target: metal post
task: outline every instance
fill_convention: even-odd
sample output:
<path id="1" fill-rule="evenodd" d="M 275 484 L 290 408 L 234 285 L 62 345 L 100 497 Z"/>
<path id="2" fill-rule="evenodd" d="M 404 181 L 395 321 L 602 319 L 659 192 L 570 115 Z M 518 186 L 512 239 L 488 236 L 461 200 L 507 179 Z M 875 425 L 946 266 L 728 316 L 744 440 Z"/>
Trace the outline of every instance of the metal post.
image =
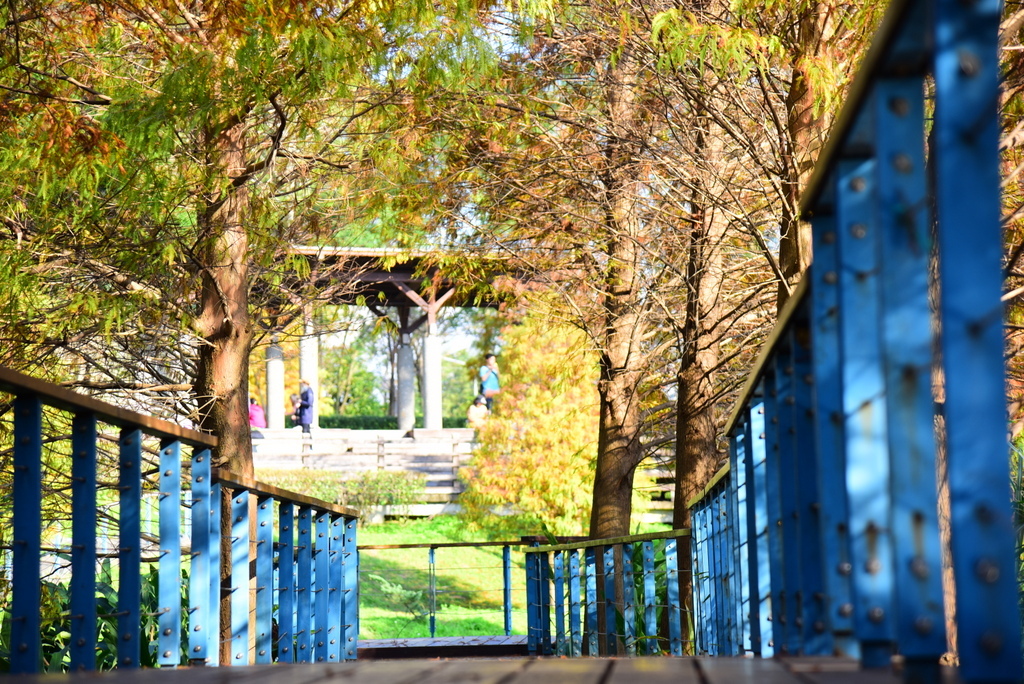
<path id="1" fill-rule="evenodd" d="M 40 657 L 40 605 L 41 593 L 39 576 L 41 537 L 42 404 L 37 396 L 19 395 L 14 400 L 13 492 L 13 536 L 11 670 L 12 674 L 34 673 L 38 670 Z"/>
<path id="2" fill-rule="evenodd" d="M 230 665 L 249 665 L 249 585 L 250 581 L 249 562 L 249 547 L 250 543 L 249 524 L 249 491 L 240 490 L 233 493 L 231 501 L 231 581 L 230 614 L 231 632 Z"/>
<path id="3" fill-rule="evenodd" d="M 675 656 L 683 656 L 682 611 L 678 564 L 678 542 L 674 539 L 667 539 L 664 543 L 665 565 L 666 563 L 667 608 L 670 642 L 670 653 Z"/>
<path id="4" fill-rule="evenodd" d="M 603 566 L 604 588 L 605 627 L 606 631 L 604 643 L 607 651 L 604 655 L 613 656 L 617 654 L 617 639 L 618 635 L 615 630 L 617 614 L 616 603 L 616 567 L 615 558 L 616 546 L 605 546 L 602 554 Z"/>
<path id="5" fill-rule="evenodd" d="M 329 514 L 330 530 L 329 552 L 330 556 L 327 588 L 328 594 L 328 603 L 327 658 L 329 662 L 340 662 L 342 658 L 343 614 L 343 573 L 344 535 L 343 520 L 341 516 L 333 513 Z"/>
<path id="6" fill-rule="evenodd" d="M 586 635 L 588 655 L 596 656 L 601 652 L 599 648 L 597 586 L 597 562 L 596 551 L 594 547 L 587 547 L 584 552 L 585 589 Z"/>
<path id="7" fill-rule="evenodd" d="M 429 626 L 431 639 L 436 636 L 437 585 L 436 584 L 436 549 L 432 547 L 428 551 L 429 593 Z"/>
<path id="8" fill-rule="evenodd" d="M 191 559 L 189 579 L 189 636 L 188 659 L 195 665 L 203 664 L 210 656 L 208 632 L 215 631 L 212 626 L 219 607 L 210 603 L 210 586 L 219 584 L 217 578 L 219 569 L 213 562 L 210 532 L 212 512 L 210 450 L 195 448 L 192 455 L 191 477 L 192 504 L 191 515 Z"/>
<path id="9" fill-rule="evenodd" d="M 119 509 L 119 541 L 118 640 L 118 664 L 120 668 L 131 669 L 139 667 L 141 648 L 141 521 L 140 516 L 142 485 L 142 431 L 135 429 L 123 429 L 120 436 Z"/>
<path id="10" fill-rule="evenodd" d="M 644 639 L 645 643 L 644 654 L 649 655 L 654 655 L 660 650 L 658 639 L 657 602 L 656 589 L 655 562 L 654 541 L 646 541 L 641 543 L 643 570 L 644 622 Z"/>
<path id="11" fill-rule="evenodd" d="M 562 551 L 553 551 L 553 572 L 555 615 L 555 655 L 566 655 L 565 620 L 565 595 L 564 556 Z"/>
<path id="12" fill-rule="evenodd" d="M 329 601 L 330 597 L 329 587 L 330 579 L 330 525 L 328 512 L 319 511 L 315 521 L 316 529 L 316 537 L 314 553 L 314 576 L 315 595 L 314 620 L 315 630 L 314 641 L 315 645 L 314 652 L 316 662 L 327 662 L 330 621 Z"/>
<path id="13" fill-rule="evenodd" d="M 96 546 L 97 498 L 96 453 L 97 425 L 94 414 L 82 413 L 74 415 L 72 427 L 72 535 L 71 621 L 69 650 L 72 670 L 94 670 L 96 666 L 97 616 L 96 599 Z"/>
<path id="14" fill-rule="evenodd" d="M 578 657 L 582 655 L 581 605 L 580 559 L 578 550 L 570 550 L 568 563 L 569 571 L 569 656 Z"/>
<path id="15" fill-rule="evenodd" d="M 812 223 L 815 263 L 809 274 L 811 278 L 811 333 L 813 344 L 814 406 L 818 487 L 823 494 L 819 511 L 824 591 L 824 624 L 832 635 L 834 647 L 840 654 L 856 658 L 860 655 L 859 643 L 853 638 L 853 608 L 846 476 L 844 423 L 842 411 L 842 381 L 840 340 L 838 239 L 834 214 L 814 215 Z M 834 197 L 834 186 L 825 189 L 829 198 Z"/>
<path id="16" fill-rule="evenodd" d="M 312 510 L 307 506 L 300 506 L 299 511 L 299 519 L 296 587 L 297 601 L 295 634 L 297 638 L 296 645 L 295 661 L 305 663 L 313 662 L 313 642 L 311 633 L 312 627 L 313 597 L 312 593 L 313 565 Z"/>
<path id="17" fill-rule="evenodd" d="M 344 524 L 343 591 L 344 601 L 343 617 L 344 621 L 343 644 L 343 659 L 348 660 L 357 660 L 359 625 L 358 613 L 359 599 L 358 581 L 359 573 L 359 559 L 357 543 L 357 518 L 346 518 Z"/>
<path id="18" fill-rule="evenodd" d="M 261 494 L 257 496 L 256 541 L 255 649 L 255 663 L 260 664 L 272 663 L 272 645 L 274 582 L 274 562 L 273 536 L 274 500 L 269 496 Z"/>
<path id="19" fill-rule="evenodd" d="M 181 623 L 181 568 L 182 564 L 181 543 L 181 443 L 177 441 L 163 441 L 160 451 L 159 501 L 159 545 L 160 551 L 158 589 L 158 604 L 160 613 L 158 620 L 157 661 L 161 667 L 175 667 L 180 663 Z"/>
<path id="20" fill-rule="evenodd" d="M 628 544 L 621 545 L 622 561 L 622 585 L 623 591 L 622 600 L 623 612 L 622 617 L 624 625 L 623 634 L 624 643 L 627 656 L 636 656 L 636 601 L 633 562 L 633 544 Z"/>
<path id="21" fill-rule="evenodd" d="M 970 2 L 940 0 L 934 4 L 936 13 L 934 151 L 941 278 L 941 327 L 946 397 L 945 407 L 954 572 L 956 579 L 960 674 L 965 681 L 1016 682 L 1022 677 L 1020 619 L 1017 602 L 1015 532 L 1007 488 L 1009 477 L 1003 357 L 1002 246 L 1000 218 L 999 89 L 1000 70 L 998 37 L 1002 3 L 997 0 Z"/>
<path id="22" fill-rule="evenodd" d="M 506 636 L 511 636 L 512 628 L 512 574 L 511 551 L 510 546 L 504 546 L 502 551 L 503 571 L 503 596 L 504 618 L 504 628 Z"/>
<path id="23" fill-rule="evenodd" d="M 294 663 L 295 655 L 293 644 L 296 629 L 295 624 L 296 596 L 295 575 L 296 561 L 294 504 L 283 500 L 278 507 L 278 526 L 279 530 L 277 548 L 278 600 L 278 617 L 277 662 Z"/>
<path id="24" fill-rule="evenodd" d="M 895 632 L 890 608 L 894 605 L 894 582 L 890 527 L 890 466 L 887 440 L 886 399 L 882 368 L 879 298 L 879 247 L 877 164 L 874 159 L 840 161 L 836 189 L 840 292 L 843 406 L 846 442 L 846 480 L 849 499 L 852 579 L 854 590 L 854 624 L 864 666 L 870 668 L 889 667 L 892 655 Z"/>

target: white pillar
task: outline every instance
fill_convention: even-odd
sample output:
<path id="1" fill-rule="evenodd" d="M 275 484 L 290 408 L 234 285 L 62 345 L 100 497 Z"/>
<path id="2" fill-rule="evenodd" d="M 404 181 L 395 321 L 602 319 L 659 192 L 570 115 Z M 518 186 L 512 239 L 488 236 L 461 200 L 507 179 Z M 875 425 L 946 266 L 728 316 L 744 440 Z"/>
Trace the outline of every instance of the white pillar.
<path id="1" fill-rule="evenodd" d="M 315 431 L 318 427 L 319 405 L 319 362 L 318 355 L 319 351 L 318 338 L 312 319 L 307 317 L 305 321 L 304 335 L 300 339 L 299 345 L 300 377 L 309 383 L 312 393 L 313 399 L 311 428 Z"/>
<path id="2" fill-rule="evenodd" d="M 436 330 L 436 325 L 430 325 L 424 338 L 422 350 L 423 358 L 423 378 L 424 428 L 431 430 L 439 430 L 443 428 L 442 413 L 443 415 L 442 394 L 443 377 L 442 372 L 442 341 Z"/>
<path id="3" fill-rule="evenodd" d="M 286 402 L 284 360 L 282 349 L 274 342 L 267 349 L 265 354 L 266 384 L 266 394 L 264 406 L 268 429 L 285 429 L 285 415 L 291 411 L 291 402 Z"/>
<path id="4" fill-rule="evenodd" d="M 415 361 L 409 333 L 401 333 L 399 345 L 397 351 L 397 379 L 398 429 L 407 432 L 415 428 L 415 382 L 416 376 Z"/>

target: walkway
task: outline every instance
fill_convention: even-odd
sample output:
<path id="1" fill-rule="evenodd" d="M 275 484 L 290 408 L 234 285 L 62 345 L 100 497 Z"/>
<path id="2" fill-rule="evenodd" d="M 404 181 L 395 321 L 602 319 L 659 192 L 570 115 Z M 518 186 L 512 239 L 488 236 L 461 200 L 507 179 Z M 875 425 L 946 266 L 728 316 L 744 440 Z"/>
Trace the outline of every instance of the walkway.
<path id="1" fill-rule="evenodd" d="M 896 684 L 901 681 L 891 670 L 857 671 L 855 662 L 846 660 L 801 658 L 782 660 L 714 657 L 710 658 L 665 658 L 623 659 L 594 658 L 572 659 L 542 658 L 366 661 L 317 665 L 284 665 L 166 670 L 122 670 L 111 673 L 89 675 L 91 681 L 108 684 L 248 684 L 451 684 L 461 683 L 488 684 L 840 684 Z M 53 683 L 52 676 L 19 677 L 20 682 Z M 956 671 L 949 668 L 943 684 L 957 684 Z"/>

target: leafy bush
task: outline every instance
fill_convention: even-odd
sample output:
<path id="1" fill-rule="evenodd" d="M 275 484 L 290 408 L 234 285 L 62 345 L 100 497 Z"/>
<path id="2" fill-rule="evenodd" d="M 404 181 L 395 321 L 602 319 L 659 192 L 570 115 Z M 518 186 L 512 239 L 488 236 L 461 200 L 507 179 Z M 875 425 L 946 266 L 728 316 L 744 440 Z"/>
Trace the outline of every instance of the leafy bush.
<path id="1" fill-rule="evenodd" d="M 41 585 L 40 636 L 41 671 L 48 673 L 67 673 L 70 668 L 70 591 L 67 583 L 43 581 Z M 109 560 L 103 560 L 96 578 L 97 610 L 99 616 L 96 662 L 96 670 L 110 670 L 116 668 L 118 641 L 118 603 L 115 572 Z M 141 645 L 138 662 L 140 667 L 157 667 L 156 645 L 159 631 L 158 568 L 151 565 L 141 576 Z M 0 606 L 0 671 L 9 672 L 12 629 L 10 606 Z M 185 622 L 188 612 L 188 573 L 182 568 L 181 588 L 182 618 L 180 664 L 187 664 L 188 632 Z"/>

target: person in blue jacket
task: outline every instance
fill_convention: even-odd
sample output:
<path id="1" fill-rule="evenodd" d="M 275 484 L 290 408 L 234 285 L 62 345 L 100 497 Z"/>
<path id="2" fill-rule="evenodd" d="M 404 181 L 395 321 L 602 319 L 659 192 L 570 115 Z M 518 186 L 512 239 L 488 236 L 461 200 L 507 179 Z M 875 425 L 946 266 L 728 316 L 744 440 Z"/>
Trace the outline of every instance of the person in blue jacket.
<path id="1" fill-rule="evenodd" d="M 486 399 L 487 407 L 489 411 L 493 411 L 493 397 L 500 392 L 500 384 L 499 371 L 495 355 L 488 353 L 485 357 L 485 364 L 479 369 L 480 392 Z"/>
<path id="2" fill-rule="evenodd" d="M 305 380 L 300 380 L 299 403 L 295 415 L 295 420 L 301 427 L 303 433 L 311 433 L 311 426 L 313 418 L 313 394 L 309 383 Z"/>

